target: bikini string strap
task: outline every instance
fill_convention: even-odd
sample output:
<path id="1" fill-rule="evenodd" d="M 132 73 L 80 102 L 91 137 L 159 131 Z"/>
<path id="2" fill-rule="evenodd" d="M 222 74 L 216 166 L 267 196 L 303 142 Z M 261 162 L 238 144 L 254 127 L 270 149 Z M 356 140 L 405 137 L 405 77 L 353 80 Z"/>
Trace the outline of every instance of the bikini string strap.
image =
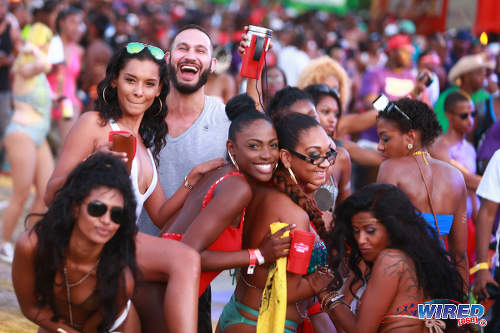
<path id="1" fill-rule="evenodd" d="M 427 193 L 429 203 L 432 213 L 433 214 L 437 232 L 438 232 L 439 238 L 441 238 L 441 235 L 437 219 L 434 208 L 433 208 L 431 196 L 427 183 L 424 176 L 419 162 L 415 155 L 417 154 L 414 154 L 414 157 L 416 162 L 422 179 Z"/>

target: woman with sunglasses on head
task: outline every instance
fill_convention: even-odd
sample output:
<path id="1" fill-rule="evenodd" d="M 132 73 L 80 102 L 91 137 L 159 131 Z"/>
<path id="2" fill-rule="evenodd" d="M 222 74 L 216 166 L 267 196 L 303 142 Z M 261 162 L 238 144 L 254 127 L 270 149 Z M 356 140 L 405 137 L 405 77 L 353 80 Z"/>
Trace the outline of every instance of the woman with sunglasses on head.
<path id="1" fill-rule="evenodd" d="M 106 77 L 98 86 L 97 112 L 86 112 L 79 119 L 68 135 L 61 152 L 60 157 L 46 190 L 45 201 L 49 204 L 69 173 L 78 163 L 97 151 L 109 151 L 110 145 L 108 141 L 110 132 L 124 130 L 133 135 L 136 141 L 136 151 L 131 164 L 130 175 L 137 202 L 136 217 L 144 207 L 160 229 L 168 218 L 180 209 L 192 186 L 201 178 L 204 173 L 223 164 L 222 159 L 203 163 L 193 169 L 186 177 L 185 182 L 172 197 L 167 200 L 158 179 L 156 167 L 160 150 L 164 146 L 168 128 L 164 120 L 167 113 L 167 107 L 163 101 L 168 93 L 167 67 L 162 49 L 141 43 L 129 43 L 115 54 L 111 59 L 106 70 Z M 159 254 L 168 249 L 175 253 L 187 247 L 174 242 L 163 242 L 158 238 L 139 233 L 137 238 L 138 260 L 144 280 L 165 282 L 168 278 L 169 286 L 176 284 L 177 278 L 186 274 L 192 269 L 190 262 L 192 253 L 188 251 L 185 257 L 181 254 L 169 264 Z M 178 311 L 180 318 L 186 318 L 183 310 L 190 316 L 194 313 L 176 308 L 174 312 L 165 312 L 169 318 Z M 188 303 L 196 299 L 196 292 L 190 289 L 185 299 Z M 169 273 L 178 266 L 178 274 L 173 281 Z M 127 162 L 126 153 L 112 152 Z M 181 293 L 182 288 L 176 290 L 168 288 L 167 293 Z M 187 284 L 191 283 L 194 277 L 184 277 Z M 182 264 L 182 260 L 188 260 L 184 270 Z M 175 325 L 175 321 L 168 324 Z"/>
<path id="2" fill-rule="evenodd" d="M 189 192 L 190 186 L 194 186 L 204 173 L 223 164 L 223 160 L 219 159 L 200 164 L 187 175 L 185 184 L 167 201 L 158 179 L 156 167 L 159 162 L 158 155 L 165 142 L 167 126 L 164 120 L 167 113 L 167 107 L 164 101 L 169 89 L 166 64 L 163 51 L 155 46 L 134 42 L 121 49 L 113 56 L 108 65 L 105 78 L 99 83 L 98 90 L 97 111 L 84 113 L 72 129 L 65 142 L 57 165 L 48 185 L 45 200 L 47 204 L 65 179 L 66 175 L 77 163 L 96 151 L 110 149 L 109 135 L 111 131 L 125 131 L 133 135 L 136 140 L 135 155 L 132 160 L 130 172 L 137 200 L 137 216 L 139 216 L 143 205 L 159 228 L 181 207 Z M 123 158 L 125 162 L 129 162 L 126 153 L 113 153 Z"/>
<path id="3" fill-rule="evenodd" d="M 29 319 L 40 326 L 39 332 L 132 332 L 136 331 L 132 321 L 128 320 L 137 270 L 135 237 L 137 230 L 135 223 L 135 210 L 136 202 L 127 171 L 123 163 L 117 158 L 109 154 L 93 154 L 73 170 L 68 177 L 39 223 L 22 234 L 17 242 L 12 270 L 14 288 L 23 314 Z"/>
<path id="4" fill-rule="evenodd" d="M 286 273 L 287 298 L 285 332 L 295 332 L 298 326 L 303 320 L 307 308 L 300 302 L 313 296 L 331 280 L 328 274 L 321 275 L 318 269 L 326 263 L 326 249 L 318 234 L 323 237 L 326 233 L 320 212 L 313 201 L 303 191 L 308 184 L 319 186 L 325 182 L 327 169 L 333 162 L 335 154 L 335 146 L 317 121 L 309 116 L 297 113 L 292 113 L 282 117 L 275 124 L 278 135 L 280 151 L 280 161 L 270 184 L 259 184 L 254 189 L 254 194 L 246 212 L 246 222 L 243 234 L 243 248 L 253 248 L 265 238 L 273 222 L 279 221 L 296 225 L 296 230 L 317 231 L 313 252 L 308 269 L 308 273 L 314 273 L 319 279 L 313 279 L 309 276 L 304 277 L 294 273 Z M 219 321 L 218 332 L 255 332 L 264 289 L 271 265 L 267 265 L 255 267 L 253 275 L 243 269 L 239 272 L 237 285 L 231 300 L 225 307 Z"/>
<path id="5" fill-rule="evenodd" d="M 162 237 L 181 241 L 198 251 L 201 255 L 202 274 L 200 280 L 199 293 L 200 297 L 212 281 L 222 270 L 249 266 L 254 256 L 266 262 L 272 262 L 278 258 L 288 254 L 284 251 L 289 248 L 290 238 L 279 239 L 281 235 L 292 227 L 285 229 L 273 236 L 269 235 L 253 248 L 242 249 L 242 235 L 246 220 L 246 208 L 252 197 L 254 188 L 260 184 L 269 182 L 278 160 L 278 140 L 271 120 L 262 113 L 256 110 L 254 101 L 246 95 L 239 95 L 227 101 L 226 112 L 231 122 L 228 135 L 227 148 L 229 164 L 206 174 L 193 189 L 179 213 L 162 231 Z M 138 307 L 143 329 L 148 332 L 165 332 L 158 310 L 161 306 L 161 286 L 148 284 L 141 286 L 136 294 Z"/>
<path id="6" fill-rule="evenodd" d="M 319 296 L 324 311 L 329 314 L 337 329 L 347 333 L 404 332 L 409 333 L 444 332 L 447 323 L 451 327 L 456 327 L 456 321 L 443 322 L 439 320 L 421 320 L 418 316 L 417 304 L 432 300 L 450 300 L 445 303 L 461 303 L 465 296 L 463 288 L 464 284 L 454 259 L 439 243 L 439 234 L 421 216 L 419 211 L 414 207 L 406 194 L 396 186 L 387 184 L 372 184 L 363 188 L 345 200 L 336 210 L 336 223 L 333 231 L 328 236 L 328 248 L 331 254 L 330 263 L 334 272 L 333 285 L 343 285 L 343 289 L 333 288 L 321 292 Z M 354 312 L 344 300 L 344 295 L 356 288 L 360 282 L 364 283 L 366 288 L 362 296 L 357 299 L 358 306 Z M 344 283 L 342 272 L 346 262 L 352 275 L 351 279 Z M 362 262 L 366 264 L 364 272 L 359 266 Z"/>
<path id="7" fill-rule="evenodd" d="M 342 106 L 338 92 L 334 89 L 322 84 L 316 84 L 308 86 L 304 89 L 313 99 L 316 109 L 320 119 L 320 124 L 327 133 L 334 141 L 337 147 L 338 155 L 335 164 L 330 168 L 331 172 L 327 178 L 327 183 L 326 187 L 332 195 L 333 203 L 331 210 L 333 211 L 336 203 L 345 200 L 350 194 L 351 163 L 349 153 L 343 148 L 340 140 L 336 138 L 337 126 L 342 114 Z"/>
<path id="8" fill-rule="evenodd" d="M 379 113 L 377 124 L 379 139 L 378 149 L 386 159 L 380 166 L 376 182 L 393 184 L 401 188 L 408 196 L 427 222 L 434 228 L 442 238 L 447 240 L 448 248 L 459 266 L 459 270 L 464 281 L 468 282 L 467 242 L 466 187 L 461 173 L 454 167 L 430 156 L 428 148 L 441 132 L 441 127 L 437 121 L 435 114 L 425 103 L 415 100 L 405 98 L 391 104 Z"/>

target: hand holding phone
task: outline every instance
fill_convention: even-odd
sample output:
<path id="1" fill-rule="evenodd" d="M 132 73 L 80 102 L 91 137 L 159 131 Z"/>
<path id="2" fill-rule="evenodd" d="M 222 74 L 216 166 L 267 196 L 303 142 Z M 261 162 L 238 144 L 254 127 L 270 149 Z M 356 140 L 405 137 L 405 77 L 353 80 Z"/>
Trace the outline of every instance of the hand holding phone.
<path id="1" fill-rule="evenodd" d="M 127 159 L 126 166 L 129 173 L 131 172 L 132 162 L 135 156 L 136 152 L 137 145 L 136 138 L 133 134 L 127 131 L 111 131 L 109 134 L 109 140 L 112 144 L 111 147 L 111 151 L 119 152 L 123 152 L 127 154 Z"/>
<path id="2" fill-rule="evenodd" d="M 424 83 L 425 86 L 428 87 L 432 84 L 433 81 L 432 76 L 425 72 L 421 72 L 418 76 L 417 80 L 420 82 L 424 80 L 424 78 L 427 78 L 425 82 Z"/>

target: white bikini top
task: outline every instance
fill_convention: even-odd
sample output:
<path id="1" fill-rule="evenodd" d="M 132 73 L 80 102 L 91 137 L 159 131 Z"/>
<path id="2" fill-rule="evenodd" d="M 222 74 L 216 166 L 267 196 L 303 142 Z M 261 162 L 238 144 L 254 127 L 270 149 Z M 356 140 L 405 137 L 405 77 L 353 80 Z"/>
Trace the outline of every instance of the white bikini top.
<path id="1" fill-rule="evenodd" d="M 147 151 L 150 157 L 153 171 L 153 178 L 151 183 L 144 194 L 141 194 L 139 189 L 138 182 L 138 166 L 136 157 L 134 156 L 131 169 L 130 176 L 137 203 L 136 210 L 136 222 L 137 222 L 142 211 L 143 205 L 144 203 L 149 197 L 153 192 L 157 184 L 158 179 L 156 166 L 154 160 L 153 155 L 148 147 Z M 120 131 L 118 124 L 112 118 L 109 123 L 113 131 Z"/>

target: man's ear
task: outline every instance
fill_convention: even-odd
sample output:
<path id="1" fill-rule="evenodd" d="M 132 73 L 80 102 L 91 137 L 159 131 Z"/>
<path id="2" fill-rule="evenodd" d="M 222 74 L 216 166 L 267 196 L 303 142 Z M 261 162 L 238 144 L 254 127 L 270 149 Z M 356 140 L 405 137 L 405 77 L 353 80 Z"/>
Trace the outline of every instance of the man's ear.
<path id="1" fill-rule="evenodd" d="M 291 161 L 292 157 L 290 152 L 288 150 L 284 149 L 280 149 L 279 155 L 280 153 L 280 159 L 282 163 L 285 168 L 290 168 L 291 166 Z"/>
<path id="2" fill-rule="evenodd" d="M 214 58 L 213 57 L 211 61 L 210 72 L 212 73 L 214 72 L 216 67 L 216 63 L 217 61 L 215 57 Z"/>

